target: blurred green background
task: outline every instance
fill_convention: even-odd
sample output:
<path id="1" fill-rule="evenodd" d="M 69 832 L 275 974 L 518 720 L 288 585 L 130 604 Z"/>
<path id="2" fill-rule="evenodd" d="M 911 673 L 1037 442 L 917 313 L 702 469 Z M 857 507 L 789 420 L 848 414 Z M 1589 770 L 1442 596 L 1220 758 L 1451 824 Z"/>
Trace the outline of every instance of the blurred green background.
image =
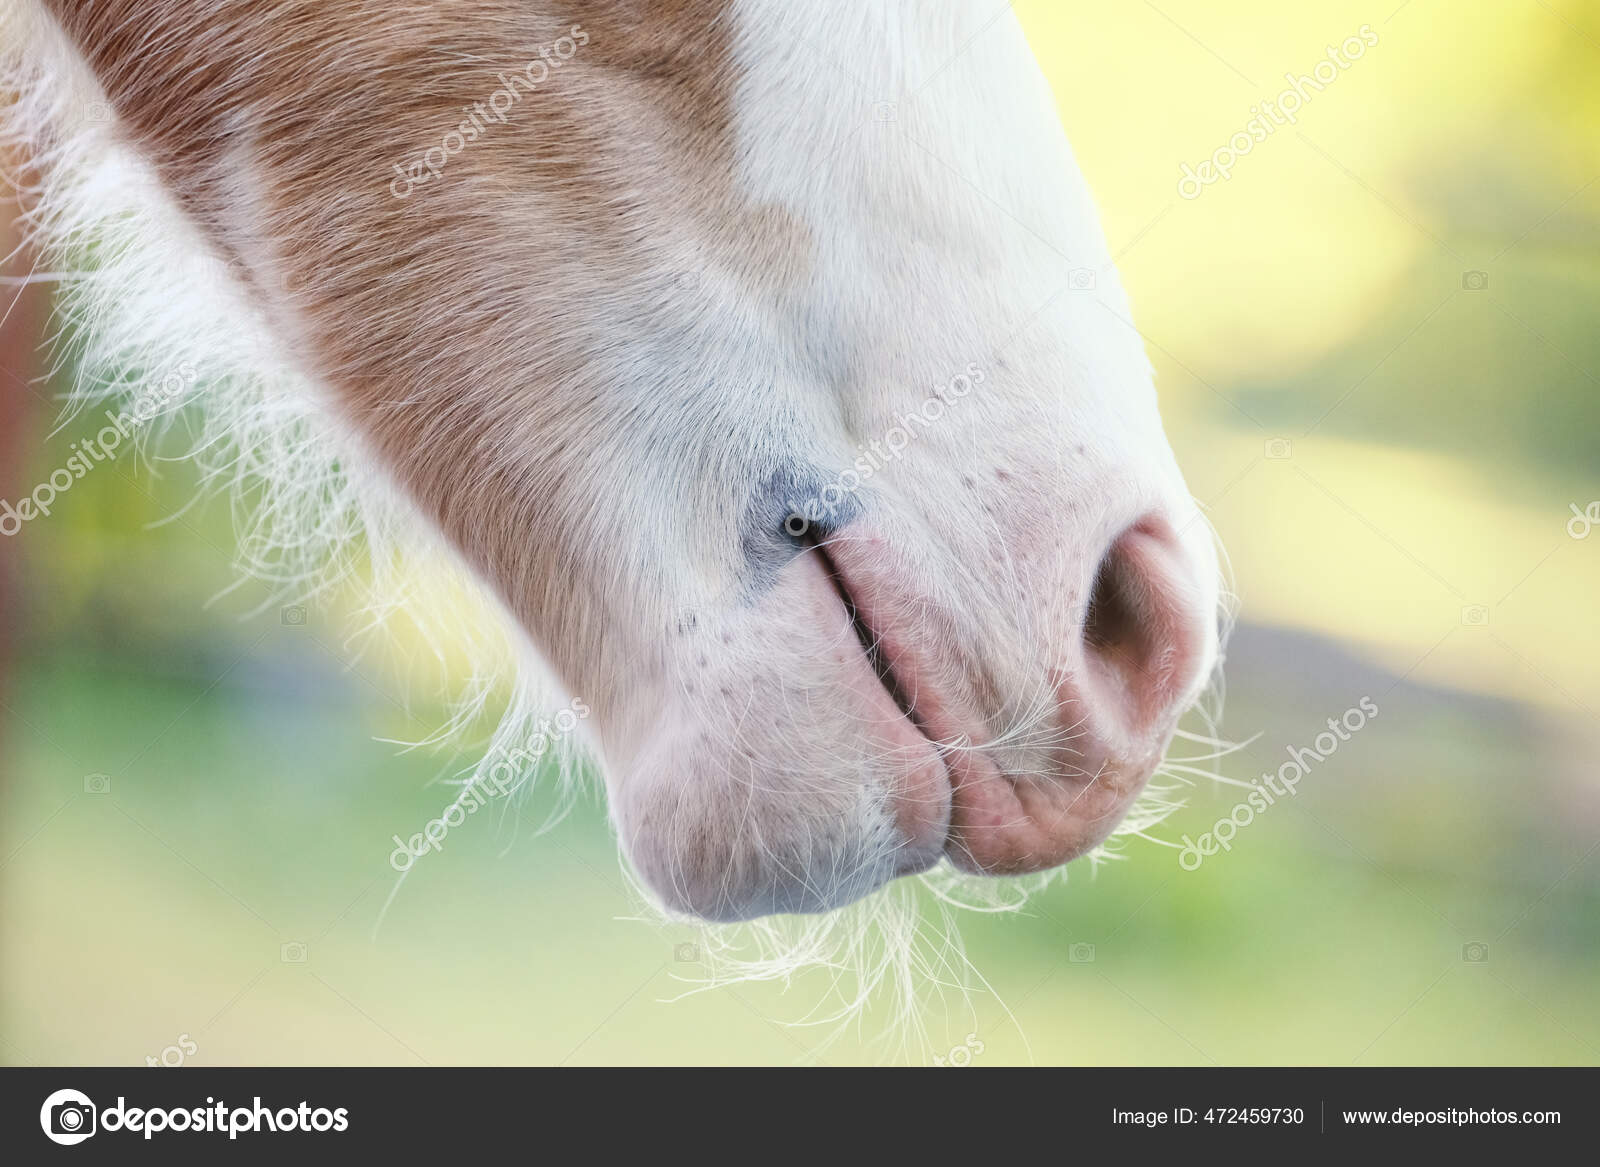
<path id="1" fill-rule="evenodd" d="M 1014 5 L 1048 73 L 1148 344 L 1178 457 L 1229 549 L 1243 616 L 1229 653 L 1226 735 L 1255 742 L 1225 764 L 1244 779 L 1276 766 L 1366 695 L 1382 713 L 1199 871 L 1182 871 L 1173 850 L 1135 841 L 1120 862 L 1078 870 L 1018 916 L 972 917 L 963 928 L 970 956 L 996 990 L 928 1017 L 930 1060 L 1066 1063 L 1593 1063 L 1600 1059 L 1600 541 L 1574 520 L 1600 493 L 1600 6 L 1555 0 L 1485 4 L 1232 1 L 1090 4 L 1032 0 Z M 0 1058 L 7 1063 L 140 1063 L 187 1038 L 190 1063 L 796 1062 L 876 1060 L 878 1016 L 842 1033 L 784 1025 L 827 994 L 827 972 L 668 1002 L 699 969 L 694 932 L 638 922 L 600 808 L 590 801 L 548 835 L 478 815 L 408 881 L 373 934 L 391 887 L 390 840 L 440 812 L 455 759 L 387 745 L 432 731 L 441 714 L 408 696 L 405 670 L 346 647 L 349 614 L 331 600 L 291 627 L 252 583 L 217 598 L 237 578 L 226 504 L 188 508 L 195 483 L 184 464 L 122 461 L 94 472 L 8 546 L 20 583 L 4 613 L 18 641 L 0 715 Z M 1209 157 L 1270 97 L 1367 23 L 1379 43 L 1196 200 L 1178 197 L 1179 166 Z M 6 470 L 8 499 L 60 463 L 85 421 L 43 440 L 52 419 L 36 400 L 30 456 Z M 1238 802 L 1239 791 L 1201 781 L 1161 836 L 1199 835 Z"/>

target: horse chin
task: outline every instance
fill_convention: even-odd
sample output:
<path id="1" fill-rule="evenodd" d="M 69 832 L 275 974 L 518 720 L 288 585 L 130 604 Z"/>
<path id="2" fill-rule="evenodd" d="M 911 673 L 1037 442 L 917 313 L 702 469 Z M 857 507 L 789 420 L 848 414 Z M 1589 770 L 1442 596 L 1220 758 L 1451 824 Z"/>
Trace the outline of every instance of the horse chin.
<path id="1" fill-rule="evenodd" d="M 726 922 L 776 913 L 828 911 L 861 898 L 895 877 L 925 871 L 942 859 L 948 838 L 952 800 L 948 771 L 940 752 L 907 715 L 876 672 L 822 557 L 810 552 L 795 557 L 758 601 L 700 621 L 676 653 L 681 670 L 672 694 L 636 756 L 617 767 L 611 808 L 634 867 L 670 911 Z"/>

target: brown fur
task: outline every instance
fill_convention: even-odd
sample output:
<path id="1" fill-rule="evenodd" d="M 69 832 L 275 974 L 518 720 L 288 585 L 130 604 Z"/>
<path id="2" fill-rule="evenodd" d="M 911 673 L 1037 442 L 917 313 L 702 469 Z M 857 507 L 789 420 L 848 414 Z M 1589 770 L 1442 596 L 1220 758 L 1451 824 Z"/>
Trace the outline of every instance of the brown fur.
<path id="1" fill-rule="evenodd" d="M 96 74 L 122 122 L 184 210 L 237 269 L 306 367 L 334 390 L 345 413 L 426 511 L 524 615 L 545 607 L 585 566 L 530 554 L 524 533 L 548 517 L 549 475 L 535 489 L 524 461 L 505 456 L 514 443 L 553 440 L 552 418 L 580 394 L 596 336 L 572 303 L 597 298 L 644 317 L 673 311 L 674 280 L 693 273 L 676 254 L 778 274 L 796 266 L 800 239 L 777 215 L 732 204 L 729 47 L 721 0 L 608 0 L 568 5 L 482 0 L 470 4 L 397 6 L 384 0 L 297 0 L 221 3 L 216 0 L 50 0 L 49 6 Z M 420 154 L 463 120 L 462 108 L 501 87 L 496 74 L 518 70 L 577 23 L 591 41 L 449 164 L 441 176 L 401 201 L 389 193 L 394 162 Z M 707 241 L 729 244 L 722 254 L 705 255 Z M 751 261 L 751 240 L 771 241 Z"/>

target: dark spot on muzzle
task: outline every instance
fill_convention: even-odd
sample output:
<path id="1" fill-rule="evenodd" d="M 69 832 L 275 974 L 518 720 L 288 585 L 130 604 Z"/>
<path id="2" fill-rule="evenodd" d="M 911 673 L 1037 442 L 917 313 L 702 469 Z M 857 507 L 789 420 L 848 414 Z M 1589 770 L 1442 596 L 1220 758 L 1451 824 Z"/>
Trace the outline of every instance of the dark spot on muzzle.
<path id="1" fill-rule="evenodd" d="M 856 519 L 864 509 L 863 490 L 856 478 L 831 476 L 814 466 L 784 465 L 773 471 L 751 495 L 743 518 L 741 544 L 749 567 L 752 591 L 758 593 L 772 586 L 780 570 L 810 545 L 827 540 L 830 534 Z"/>

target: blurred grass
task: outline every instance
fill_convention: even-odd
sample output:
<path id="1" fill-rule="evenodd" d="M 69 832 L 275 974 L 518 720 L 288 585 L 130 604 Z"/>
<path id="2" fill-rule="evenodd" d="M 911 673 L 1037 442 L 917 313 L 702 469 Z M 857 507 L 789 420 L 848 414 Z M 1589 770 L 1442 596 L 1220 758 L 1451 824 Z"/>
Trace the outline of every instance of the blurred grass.
<path id="1" fill-rule="evenodd" d="M 372 930 L 391 887 L 390 840 L 439 812 L 438 762 L 359 738 L 359 688 L 317 692 L 330 658 L 297 630 L 277 628 L 214 689 L 72 664 L 35 672 L 11 726 L 10 755 L 28 781 L 13 785 L 7 817 L 3 1026 L 7 1061 L 135 1062 L 190 1033 L 204 1062 L 812 1061 L 824 1034 L 768 1020 L 800 1016 L 825 988 L 823 973 L 803 979 L 786 999 L 758 986 L 661 1004 L 680 990 L 675 948 L 693 933 L 636 922 L 599 812 L 590 805 L 541 840 L 474 818 L 404 884 L 374 940 Z M 971 919 L 964 935 L 1015 1021 L 991 998 L 934 1026 L 953 1045 L 975 1032 L 992 1061 L 1141 1062 L 1592 1062 L 1600 1045 L 1592 976 L 1600 946 L 1600 901 L 1591 879 L 1560 877 L 1590 847 L 1600 810 L 1592 796 L 1553 831 L 1542 810 L 1560 775 L 1519 774 L 1521 814 L 1498 813 L 1508 774 L 1554 750 L 1543 727 L 1494 702 L 1466 711 L 1433 690 L 1404 686 L 1381 699 L 1383 715 L 1330 759 L 1300 795 L 1242 833 L 1233 852 L 1185 874 L 1170 851 L 1139 843 L 1128 858 L 1041 897 L 1023 918 Z M 1309 742 L 1320 727 L 1297 692 L 1269 706 L 1243 700 L 1241 715 L 1291 741 Z M 1228 792 L 1202 789 L 1177 828 L 1198 831 L 1232 805 Z M 876 1052 L 850 1033 L 819 1055 L 831 1063 L 872 1058 Z M 112 773 L 110 794 L 84 794 L 85 773 Z M 1463 944 L 1489 942 L 1488 964 L 1463 963 Z M 305 942 L 307 963 L 283 964 L 280 945 Z M 1264 748 L 1240 762 L 1240 774 L 1278 761 Z M 1092 963 L 1070 959 L 1081 943 L 1095 945 Z M 285 642 L 295 673 L 276 667 Z"/>
<path id="2" fill-rule="evenodd" d="M 970 918 L 963 935 L 999 997 L 930 1021 L 935 1053 L 975 1033 L 987 1062 L 1569 1063 L 1598 1061 L 1600 745 L 1600 540 L 1568 537 L 1569 506 L 1600 498 L 1600 346 L 1600 19 L 1591 3 L 1459 7 L 1417 0 L 1375 14 L 1339 0 L 1084 5 L 1025 0 L 1016 5 L 1051 80 L 1146 337 L 1179 460 L 1229 548 L 1246 621 L 1230 650 L 1228 733 L 1257 739 L 1227 770 L 1253 777 L 1369 693 L 1383 713 L 1236 842 L 1193 874 L 1152 843 L 1041 897 L 1023 918 Z M 24 537 L 23 658 L 0 722 L 0 1061 L 136 1063 L 190 1033 L 200 1062 L 765 1062 L 870 1060 L 875 1018 L 823 1049 L 821 1033 L 774 1023 L 803 1015 L 828 979 L 717 992 L 666 1005 L 689 933 L 635 922 L 601 810 L 588 804 L 546 837 L 476 818 L 408 880 L 372 937 L 390 882 L 389 841 L 439 813 L 446 760 L 373 741 L 427 734 L 440 713 L 404 699 L 409 672 L 379 656 L 350 666 L 346 613 L 332 600 L 303 628 L 284 627 L 253 584 L 212 602 L 236 577 L 226 506 L 186 508 L 196 486 L 183 464 L 163 464 L 157 479 L 127 457 L 88 476 Z M 1249 107 L 1368 21 L 1380 43 L 1219 184 L 1191 203 L 1176 196 L 1180 162 L 1199 162 L 1251 117 Z M 1238 799 L 1232 789 L 1202 785 L 1162 837 L 1204 831 Z M 36 469 L 60 463 L 71 426 L 40 446 Z M 284 964 L 281 945 L 304 942 L 310 959 Z M 87 774 L 109 774 L 110 794 L 85 793 Z M 1463 288 L 1464 271 L 1486 271 L 1487 289 Z"/>

